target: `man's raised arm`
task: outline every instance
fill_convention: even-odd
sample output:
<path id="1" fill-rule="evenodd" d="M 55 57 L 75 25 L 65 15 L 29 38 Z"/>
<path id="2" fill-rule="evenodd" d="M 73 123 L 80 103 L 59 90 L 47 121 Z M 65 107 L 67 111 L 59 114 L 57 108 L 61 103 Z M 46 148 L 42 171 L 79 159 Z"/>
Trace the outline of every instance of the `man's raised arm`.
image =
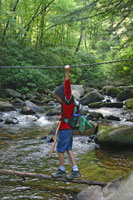
<path id="1" fill-rule="evenodd" d="M 69 80 L 70 78 L 69 74 L 70 70 L 70 66 L 69 65 L 65 65 L 64 69 L 65 67 L 65 80 Z"/>
<path id="2" fill-rule="evenodd" d="M 65 81 L 64 86 L 65 96 L 68 101 L 70 101 L 71 94 L 71 90 L 70 79 L 70 75 L 69 74 L 70 70 L 70 66 L 68 65 L 67 65 L 63 68 L 65 68 Z"/>

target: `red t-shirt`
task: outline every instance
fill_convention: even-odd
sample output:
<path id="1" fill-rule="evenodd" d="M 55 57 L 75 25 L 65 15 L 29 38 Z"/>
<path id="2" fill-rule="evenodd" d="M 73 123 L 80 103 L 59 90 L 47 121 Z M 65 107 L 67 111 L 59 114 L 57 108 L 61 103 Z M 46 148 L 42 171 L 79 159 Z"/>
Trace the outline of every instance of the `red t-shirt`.
<path id="1" fill-rule="evenodd" d="M 74 107 L 74 103 L 73 103 L 69 105 L 67 105 L 63 102 L 62 104 L 65 117 L 65 118 L 70 119 L 72 116 Z M 65 79 L 64 86 L 65 97 L 68 102 L 71 100 L 71 88 L 70 79 L 66 80 Z M 66 129 L 71 129 L 69 125 L 67 124 L 69 123 L 64 123 L 62 120 L 60 126 L 59 130 Z M 63 115 L 61 111 L 61 120 L 63 117 Z"/>

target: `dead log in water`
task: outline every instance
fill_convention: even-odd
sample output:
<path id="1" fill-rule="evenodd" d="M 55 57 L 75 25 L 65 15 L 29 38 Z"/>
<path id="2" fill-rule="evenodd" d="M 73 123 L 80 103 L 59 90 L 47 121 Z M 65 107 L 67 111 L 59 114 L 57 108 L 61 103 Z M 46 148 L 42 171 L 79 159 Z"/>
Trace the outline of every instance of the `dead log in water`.
<path id="1" fill-rule="evenodd" d="M 70 181 L 66 180 L 68 179 L 62 178 L 53 178 L 50 176 L 43 174 L 31 173 L 16 171 L 10 170 L 0 169 L 0 174 L 3 175 L 8 175 L 19 176 L 24 178 L 25 177 L 29 177 L 34 178 L 43 179 L 59 182 L 68 182 L 80 184 L 95 185 L 104 186 L 107 185 L 103 182 L 97 181 L 84 180 L 80 179 L 74 179 Z"/>

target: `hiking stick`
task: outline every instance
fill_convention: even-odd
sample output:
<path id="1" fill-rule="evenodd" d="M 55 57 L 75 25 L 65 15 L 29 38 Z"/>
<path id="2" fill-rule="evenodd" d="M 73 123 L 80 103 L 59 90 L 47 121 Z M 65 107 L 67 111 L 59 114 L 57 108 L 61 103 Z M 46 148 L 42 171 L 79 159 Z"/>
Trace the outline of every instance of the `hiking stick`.
<path id="1" fill-rule="evenodd" d="M 51 153 L 50 154 L 52 158 L 52 154 L 53 154 L 56 143 L 59 129 L 61 121 L 60 123 L 59 121 L 58 127 L 57 127 L 54 139 L 54 143 L 52 147 Z"/>

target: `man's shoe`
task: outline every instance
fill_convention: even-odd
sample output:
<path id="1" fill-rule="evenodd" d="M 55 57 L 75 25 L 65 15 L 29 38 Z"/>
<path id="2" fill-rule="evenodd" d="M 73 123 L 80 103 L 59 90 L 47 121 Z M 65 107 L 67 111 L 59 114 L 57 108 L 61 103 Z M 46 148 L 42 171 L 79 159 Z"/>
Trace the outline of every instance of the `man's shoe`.
<path id="1" fill-rule="evenodd" d="M 66 172 L 59 169 L 56 171 L 56 172 L 51 174 L 52 178 L 66 178 Z"/>
<path id="2" fill-rule="evenodd" d="M 72 171 L 70 175 L 66 177 L 68 181 L 69 180 L 73 180 L 72 179 L 81 177 L 81 176 L 79 171 Z"/>

